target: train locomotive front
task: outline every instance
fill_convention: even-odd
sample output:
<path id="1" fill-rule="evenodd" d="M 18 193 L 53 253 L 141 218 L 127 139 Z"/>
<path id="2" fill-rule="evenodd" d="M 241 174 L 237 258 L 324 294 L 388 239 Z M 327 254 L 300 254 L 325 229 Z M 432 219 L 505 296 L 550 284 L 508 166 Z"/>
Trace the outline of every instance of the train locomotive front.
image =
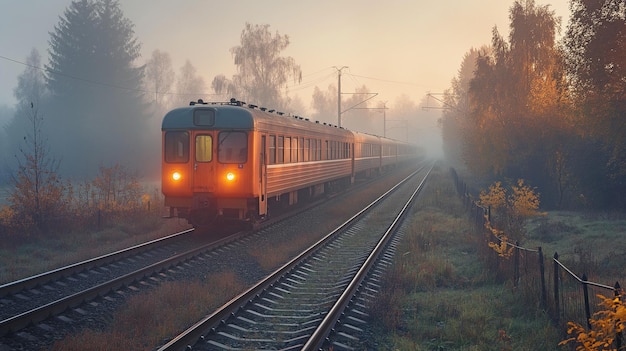
<path id="1" fill-rule="evenodd" d="M 225 221 L 255 221 L 265 213 L 264 199 L 260 199 L 259 193 L 260 187 L 258 170 L 260 161 L 253 156 L 257 147 L 254 142 L 254 119 L 248 110 L 239 107 L 227 105 L 213 106 L 200 103 L 173 110 L 165 115 L 162 125 L 162 191 L 165 197 L 165 206 L 169 208 L 171 217 L 185 218 L 196 227 L 202 227 Z"/>

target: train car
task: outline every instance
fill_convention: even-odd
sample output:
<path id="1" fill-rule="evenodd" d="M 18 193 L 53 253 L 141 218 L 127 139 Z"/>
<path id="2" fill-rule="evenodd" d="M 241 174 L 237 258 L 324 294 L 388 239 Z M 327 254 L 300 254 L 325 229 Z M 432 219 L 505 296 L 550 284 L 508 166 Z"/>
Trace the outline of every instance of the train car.
<path id="1" fill-rule="evenodd" d="M 325 185 L 344 179 L 349 179 L 352 173 L 350 148 L 352 135 L 348 130 L 311 122 L 301 117 L 289 117 L 250 105 L 245 108 L 241 102 L 233 101 L 225 104 L 214 104 L 194 103 L 187 107 L 175 109 L 165 115 L 162 125 L 163 154 L 162 163 L 162 191 L 165 196 L 165 205 L 170 208 L 170 215 L 185 218 L 195 226 L 202 226 L 226 220 L 257 222 L 268 214 L 268 202 L 296 204 L 299 196 L 309 196 L 322 193 Z"/>
<path id="2" fill-rule="evenodd" d="M 185 107 L 172 110 L 164 116 L 162 126 L 162 191 L 165 196 L 165 206 L 169 207 L 170 215 L 187 219 L 195 227 L 211 226 L 225 221 L 246 222 L 255 225 L 269 214 L 270 209 L 294 204 L 301 200 L 323 194 L 330 187 L 343 187 L 352 183 L 357 175 L 377 173 L 411 157 L 411 148 L 408 144 L 311 121 L 301 117 L 289 116 L 232 99 L 229 103 L 206 104 L 200 100 Z"/>

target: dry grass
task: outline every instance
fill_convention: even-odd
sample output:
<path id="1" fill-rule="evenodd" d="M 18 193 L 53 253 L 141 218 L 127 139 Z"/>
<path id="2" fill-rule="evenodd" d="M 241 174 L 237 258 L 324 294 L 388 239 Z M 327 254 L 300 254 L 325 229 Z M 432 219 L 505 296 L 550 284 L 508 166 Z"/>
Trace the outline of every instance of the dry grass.
<path id="1" fill-rule="evenodd" d="M 85 330 L 76 335 L 70 336 L 53 344 L 52 350 L 74 351 L 126 350 L 151 350 L 168 338 L 190 326 L 190 321 L 197 321 L 206 315 L 208 311 L 213 311 L 245 288 L 244 284 L 239 282 L 235 274 L 226 272 L 207 277 L 206 282 L 168 282 L 153 291 L 140 294 L 129 299 L 125 308 L 115 314 L 109 326 L 102 330 Z"/>
<path id="2" fill-rule="evenodd" d="M 150 213 L 117 224 L 113 227 L 91 232 L 72 232 L 62 235 L 39 237 L 33 237 L 28 240 L 12 244 L 4 243 L 0 248 L 0 284 L 9 282 L 73 263 L 105 254 L 158 238 L 189 228 L 185 221 L 163 219 L 154 213 Z"/>
<path id="3" fill-rule="evenodd" d="M 376 331 L 376 344 L 380 350 L 556 350 L 560 337 L 558 330 L 553 327 L 546 316 L 524 306 L 513 291 L 495 282 L 479 257 L 479 246 L 485 243 L 467 230 L 471 227 L 445 168 L 435 168 L 427 187 L 420 195 L 415 217 L 398 248 L 394 265 L 386 275 L 383 292 L 372 305 L 373 320 L 380 321 L 371 327 Z"/>

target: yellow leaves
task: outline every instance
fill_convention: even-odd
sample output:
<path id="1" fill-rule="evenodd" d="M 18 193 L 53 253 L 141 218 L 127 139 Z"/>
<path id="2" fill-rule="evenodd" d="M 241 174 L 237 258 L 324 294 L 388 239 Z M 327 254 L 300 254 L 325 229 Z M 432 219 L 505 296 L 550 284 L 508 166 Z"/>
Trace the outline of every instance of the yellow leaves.
<path id="1" fill-rule="evenodd" d="M 624 331 L 626 327 L 626 306 L 622 300 L 623 296 L 623 292 L 614 298 L 597 295 L 601 300 L 600 306 L 602 306 L 606 309 L 596 312 L 590 321 L 592 329 L 588 331 L 582 326 L 573 322 L 568 322 L 568 334 L 574 336 L 560 342 L 559 345 L 565 345 L 572 342 L 576 343 L 576 351 L 611 351 L 616 350 L 614 343 L 616 335 Z"/>
<path id="2" fill-rule="evenodd" d="M 480 198 L 479 205 L 486 208 L 488 207 L 492 210 L 493 221 L 503 230 L 497 230 L 492 223 L 492 218 L 486 218 L 485 226 L 498 240 L 498 242 L 489 242 L 488 245 L 497 252 L 499 256 L 507 258 L 512 256 L 514 239 L 513 241 L 507 236 L 511 236 L 520 241 L 523 236 L 525 220 L 529 217 L 539 214 L 538 210 L 540 202 L 538 193 L 532 188 L 524 183 L 524 179 L 519 179 L 516 184 L 510 186 L 509 189 L 503 187 L 502 182 L 498 181 L 489 186 L 489 190 L 482 190 L 479 196 Z M 508 235 L 504 235 L 505 230 Z"/>
<path id="3" fill-rule="evenodd" d="M 479 196 L 480 200 L 479 204 L 484 207 L 490 207 L 495 210 L 495 209 L 502 208 L 506 207 L 507 203 L 506 196 L 506 190 L 502 186 L 501 182 L 498 181 L 489 186 L 489 193 L 482 189 Z"/>
<path id="4" fill-rule="evenodd" d="M 537 193 L 529 186 L 524 184 L 524 180 L 519 179 L 517 185 L 518 186 L 512 186 L 513 195 L 509 197 L 509 201 L 510 205 L 515 213 L 521 216 L 525 217 L 529 217 L 538 214 L 537 210 L 538 210 L 540 202 L 538 193 Z"/>
<path id="5" fill-rule="evenodd" d="M 496 253 L 497 252 L 500 257 L 507 258 L 511 257 L 513 254 L 514 247 L 512 246 L 509 247 L 508 240 L 507 236 L 502 236 L 498 238 L 501 241 L 498 243 L 490 242 L 488 243 L 489 247 L 493 249 Z"/>

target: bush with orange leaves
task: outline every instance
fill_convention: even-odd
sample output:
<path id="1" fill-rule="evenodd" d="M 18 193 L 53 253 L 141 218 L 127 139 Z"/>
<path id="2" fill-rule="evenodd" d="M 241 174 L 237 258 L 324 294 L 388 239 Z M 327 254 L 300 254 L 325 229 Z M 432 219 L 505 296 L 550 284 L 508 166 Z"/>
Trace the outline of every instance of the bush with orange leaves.
<path id="1" fill-rule="evenodd" d="M 624 340 L 622 340 L 622 346 L 618 349 L 616 345 L 616 338 L 623 334 L 626 329 L 626 305 L 623 300 L 624 294 L 622 290 L 618 295 L 612 298 L 599 295 L 597 296 L 602 300 L 600 304 L 604 309 L 595 313 L 590 321 L 591 326 L 591 330 L 586 330 L 586 328 L 574 322 L 568 322 L 568 334 L 575 335 L 561 342 L 558 345 L 564 345 L 570 343 L 576 343 L 576 351 L 613 351 L 626 350 L 626 345 L 623 345 Z"/>
<path id="2" fill-rule="evenodd" d="M 539 197 L 539 193 L 535 189 L 524 183 L 524 180 L 519 179 L 516 184 L 512 184 L 507 188 L 503 187 L 502 182 L 498 181 L 489 186 L 488 191 L 483 189 L 480 193 L 480 200 L 478 204 L 483 207 L 491 209 L 491 218 L 486 218 L 485 227 L 500 241 L 496 242 L 490 242 L 489 246 L 495 250 L 501 257 L 510 257 L 513 248 L 507 243 L 513 243 L 516 241 L 521 241 L 525 236 L 525 224 L 527 219 L 533 216 L 541 214 L 538 210 L 540 202 Z"/>

